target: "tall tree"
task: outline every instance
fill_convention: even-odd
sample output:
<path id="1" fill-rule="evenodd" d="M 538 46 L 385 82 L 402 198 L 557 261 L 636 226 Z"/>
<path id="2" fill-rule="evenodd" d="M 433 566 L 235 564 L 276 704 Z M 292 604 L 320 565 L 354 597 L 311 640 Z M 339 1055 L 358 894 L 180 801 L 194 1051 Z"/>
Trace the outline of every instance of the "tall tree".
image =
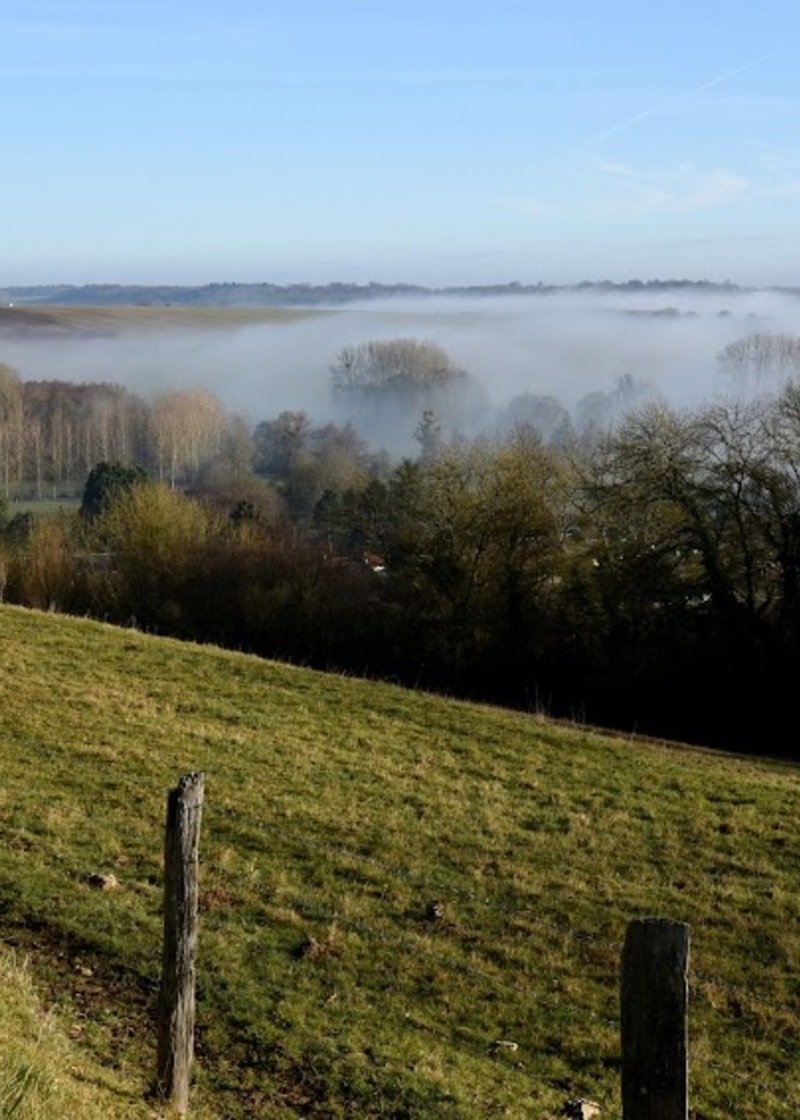
<path id="1" fill-rule="evenodd" d="M 203 465 L 219 451 L 225 430 L 225 413 L 218 399 L 205 388 L 167 392 L 158 396 L 151 407 L 151 441 L 159 480 L 167 482 L 173 488 L 180 482 L 189 483 L 196 478 Z"/>
<path id="2" fill-rule="evenodd" d="M 23 458 L 23 399 L 22 384 L 18 373 L 10 366 L 0 362 L 0 476 L 5 497 L 10 497 L 12 486 L 21 480 Z"/>

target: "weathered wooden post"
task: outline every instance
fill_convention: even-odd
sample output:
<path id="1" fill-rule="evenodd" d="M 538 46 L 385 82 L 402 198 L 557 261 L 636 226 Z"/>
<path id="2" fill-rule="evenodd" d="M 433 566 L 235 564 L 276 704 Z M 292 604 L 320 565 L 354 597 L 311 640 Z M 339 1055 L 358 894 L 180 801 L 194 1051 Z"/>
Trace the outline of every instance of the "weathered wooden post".
<path id="1" fill-rule="evenodd" d="M 623 953 L 621 987 L 622 1083 L 623 1120 L 688 1120 L 688 974 L 690 929 L 688 925 L 666 919 L 649 918 L 634 921 L 628 926 Z"/>
<path id="2" fill-rule="evenodd" d="M 180 1115 L 185 1115 L 188 1108 L 189 1082 L 194 1046 L 195 1006 L 195 960 L 197 941 L 198 888 L 198 852 L 204 789 L 203 773 L 184 775 L 168 796 L 165 843 L 164 897 L 164 933 L 159 1012 L 157 1083 L 160 1094 L 170 1101 Z"/>

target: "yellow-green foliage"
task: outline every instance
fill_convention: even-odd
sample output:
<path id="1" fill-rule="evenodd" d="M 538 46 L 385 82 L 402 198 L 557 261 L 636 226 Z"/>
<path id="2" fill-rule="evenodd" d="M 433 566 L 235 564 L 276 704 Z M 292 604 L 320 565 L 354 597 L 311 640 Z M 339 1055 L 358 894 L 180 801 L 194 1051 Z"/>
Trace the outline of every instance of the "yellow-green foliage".
<path id="1" fill-rule="evenodd" d="M 211 520 L 208 510 L 162 483 L 141 483 L 122 493 L 99 519 L 99 533 L 113 551 L 116 565 L 124 570 L 152 569 L 162 572 L 185 564 L 193 549 L 201 544 L 209 531 Z"/>
<path id="2" fill-rule="evenodd" d="M 799 898 L 800 773 L 791 765 L 618 739 L 537 719 L 159 639 L 88 622 L 4 607 L 0 612 L 0 938 L 24 945 L 41 988 L 57 997 L 62 1022 L 78 1023 L 80 1048 L 144 1089 L 153 1063 L 152 1017 L 159 968 L 162 828 L 166 793 L 182 773 L 201 768 L 207 776 L 202 846 L 198 1050 L 194 1103 L 219 1117 L 390 1117 L 483 1120 L 487 1117 L 555 1117 L 568 1095 L 597 1099 L 605 1117 L 619 1115 L 618 964 L 628 920 L 653 913 L 692 923 L 692 1106 L 703 1120 L 776 1120 L 800 1116 L 800 903 Z M 94 891 L 86 877 L 97 870 L 118 876 L 118 891 Z"/>
<path id="3" fill-rule="evenodd" d="M 197 550 L 202 547 L 211 532 L 214 516 L 208 509 L 161 483 L 140 483 L 123 492 L 97 520 L 98 537 L 111 551 L 114 558 L 112 581 L 118 610 L 123 602 L 131 612 L 139 612 L 146 617 L 163 612 L 172 618 L 180 613 L 180 595 L 172 593 L 194 561 Z"/>
<path id="4" fill-rule="evenodd" d="M 54 519 L 36 519 L 18 563 L 20 569 L 19 584 L 20 592 L 26 603 L 42 609 L 63 604 L 67 596 L 74 577 L 75 562 L 66 521 Z"/>

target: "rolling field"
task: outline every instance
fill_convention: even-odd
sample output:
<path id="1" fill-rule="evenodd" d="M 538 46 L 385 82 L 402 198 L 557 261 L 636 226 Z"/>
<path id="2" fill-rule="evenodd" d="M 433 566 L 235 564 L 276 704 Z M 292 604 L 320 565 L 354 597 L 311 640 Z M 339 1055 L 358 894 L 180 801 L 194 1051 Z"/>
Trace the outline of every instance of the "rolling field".
<path id="1" fill-rule="evenodd" d="M 19 1118 L 61 1115 L 53 1101 L 72 1099 L 71 1116 L 139 1117 L 159 1114 L 145 1098 L 154 1066 L 153 1019 L 160 961 L 161 851 L 165 796 L 181 774 L 200 769 L 207 776 L 201 859 L 198 1052 L 192 1114 L 198 1117 L 376 1117 L 415 1118 L 556 1117 L 567 1097 L 591 1097 L 606 1117 L 619 1115 L 618 953 L 630 918 L 656 914 L 692 924 L 690 1052 L 693 1120 L 800 1116 L 800 853 L 800 771 L 794 766 L 612 737 L 510 713 L 65 618 L 5 607 L 0 608 L 0 945 L 0 1098 L 22 1085 Z M 10 1060 L 1 1040 L 20 1033 L 9 1016 L 23 1017 L 33 1048 Z M 117 876 L 118 890 L 96 890 L 88 880 L 96 872 Z"/>
<path id="2" fill-rule="evenodd" d="M 164 306 L 102 307 L 67 306 L 63 307 L 0 307 L 0 338 L 24 338 L 28 339 L 112 337 L 119 334 L 133 332 L 218 329 L 231 329 L 264 324 L 297 322 L 333 312 L 263 308 L 182 307 Z"/>

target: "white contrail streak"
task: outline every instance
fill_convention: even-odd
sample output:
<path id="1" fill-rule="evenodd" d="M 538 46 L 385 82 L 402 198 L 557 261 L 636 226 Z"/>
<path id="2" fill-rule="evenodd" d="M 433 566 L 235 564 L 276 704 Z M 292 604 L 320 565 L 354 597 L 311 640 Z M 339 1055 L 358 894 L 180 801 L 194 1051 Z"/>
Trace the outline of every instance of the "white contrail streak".
<path id="1" fill-rule="evenodd" d="M 631 117 L 619 122 L 590 138 L 586 144 L 597 144 L 618 133 L 632 127 L 653 115 L 685 99 L 704 92 L 768 61 L 779 52 L 773 51 L 754 60 L 749 61 L 731 70 L 718 75 L 697 87 L 672 96 L 642 111 Z"/>
<path id="2" fill-rule="evenodd" d="M 700 93 L 716 85 L 729 80 L 741 73 L 759 66 L 775 57 L 779 52 L 773 51 L 756 59 L 743 64 L 730 71 L 724 73 L 713 78 L 696 89 L 692 93 Z"/>

